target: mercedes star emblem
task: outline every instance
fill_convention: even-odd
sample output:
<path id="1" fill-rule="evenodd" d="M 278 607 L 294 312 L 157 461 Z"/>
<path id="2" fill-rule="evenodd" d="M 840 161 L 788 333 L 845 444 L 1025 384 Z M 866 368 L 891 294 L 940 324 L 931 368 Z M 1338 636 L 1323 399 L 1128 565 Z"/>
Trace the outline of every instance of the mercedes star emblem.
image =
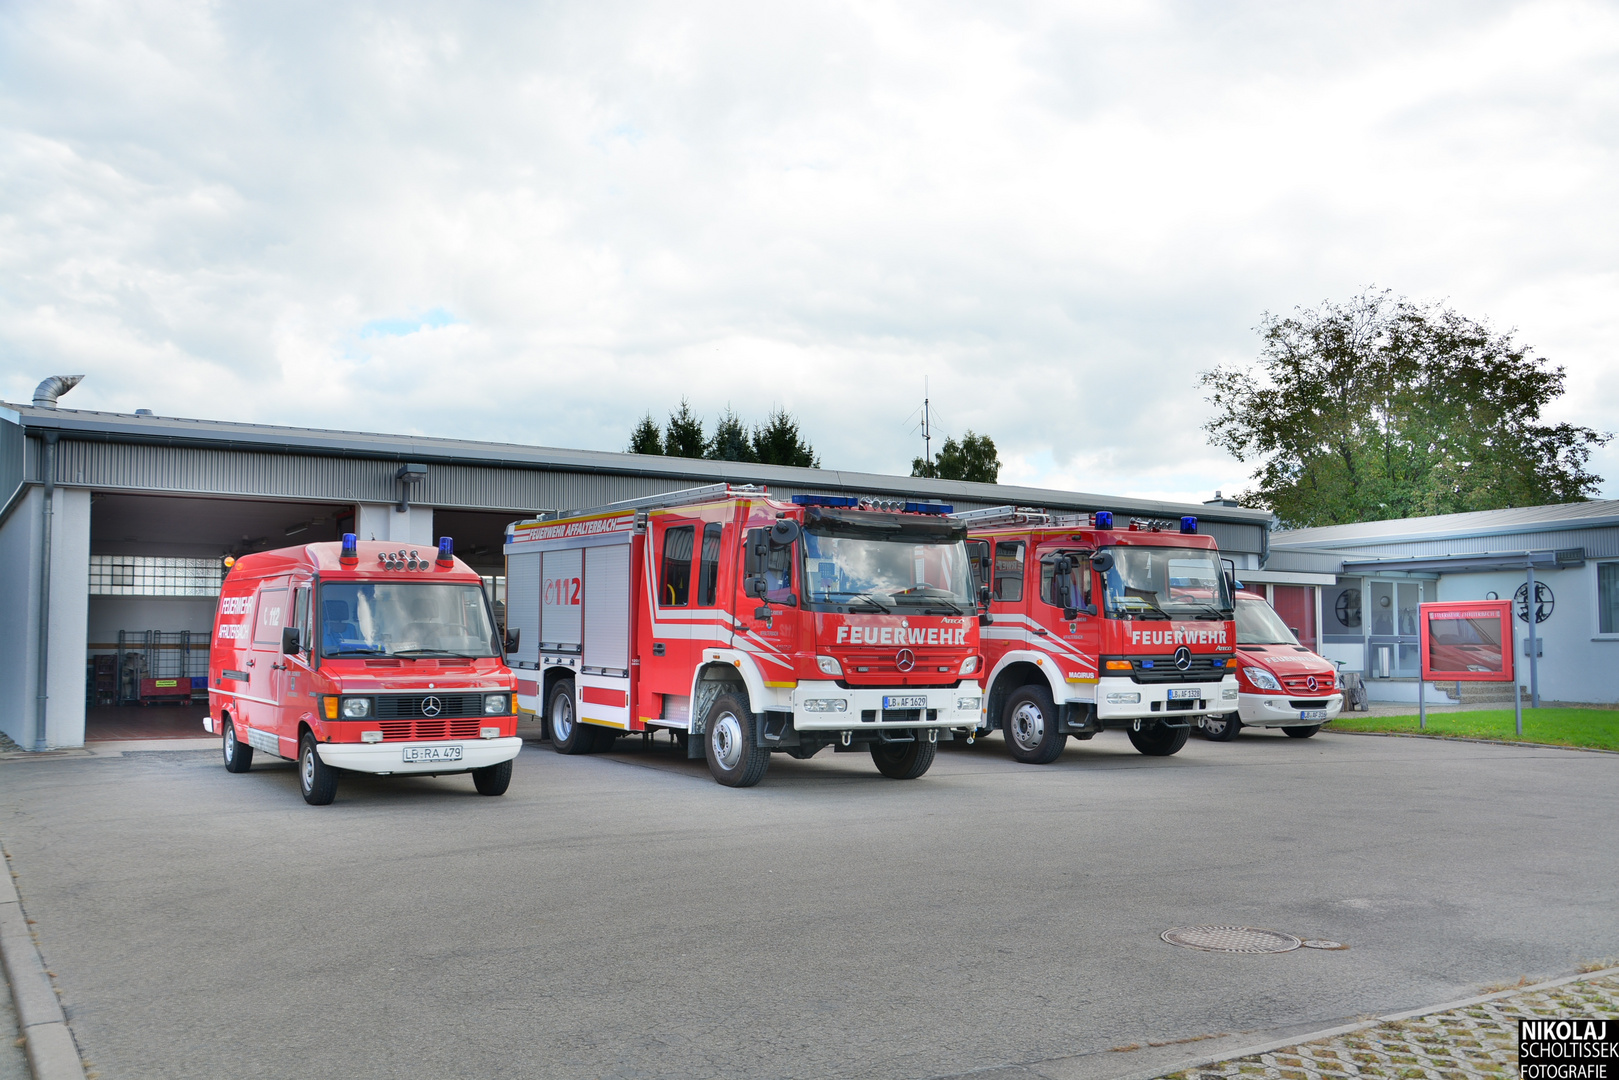
<path id="1" fill-rule="evenodd" d="M 1318 683 L 1315 676 L 1311 675 L 1306 680 L 1306 684 L 1308 689 L 1313 692 L 1318 689 Z"/>
<path id="2" fill-rule="evenodd" d="M 441 713 L 443 706 L 441 700 L 435 696 L 428 696 L 423 699 L 421 706 L 422 715 L 429 717 L 434 717 Z"/>
<path id="3" fill-rule="evenodd" d="M 1174 663 L 1177 668 L 1183 672 L 1190 670 L 1192 663 L 1192 656 L 1189 648 L 1183 645 L 1177 649 L 1174 655 Z"/>
<path id="4" fill-rule="evenodd" d="M 908 672 L 914 667 L 915 661 L 914 653 L 909 648 L 899 650 L 896 656 L 896 665 L 899 671 L 904 672 Z"/>

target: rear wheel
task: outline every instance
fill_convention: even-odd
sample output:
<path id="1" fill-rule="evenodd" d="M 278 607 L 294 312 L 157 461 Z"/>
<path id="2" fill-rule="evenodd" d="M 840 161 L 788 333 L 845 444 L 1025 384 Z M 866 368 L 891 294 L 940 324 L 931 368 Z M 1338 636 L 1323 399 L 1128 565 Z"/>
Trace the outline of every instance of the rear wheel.
<path id="1" fill-rule="evenodd" d="M 508 789 L 513 769 L 513 762 L 508 760 L 497 764 L 472 770 L 473 783 L 479 794 L 487 796 L 500 796 Z"/>
<path id="2" fill-rule="evenodd" d="M 705 754 L 711 774 L 723 786 L 746 787 L 755 785 L 762 779 L 769 765 L 769 752 L 757 745 L 754 717 L 745 698 L 735 692 L 718 695 L 707 715 L 704 732 Z"/>
<path id="3" fill-rule="evenodd" d="M 302 793 L 305 801 L 311 805 L 328 805 L 334 800 L 337 783 L 337 770 L 321 761 L 314 736 L 306 731 L 300 743 L 299 774 Z"/>
<path id="4" fill-rule="evenodd" d="M 1190 727 L 1169 727 L 1156 720 L 1143 726 L 1141 730 L 1129 729 L 1128 734 L 1131 742 L 1140 753 L 1149 756 L 1170 756 L 1178 752 L 1185 744 L 1189 736 Z"/>
<path id="5" fill-rule="evenodd" d="M 223 733 L 222 738 L 222 749 L 224 764 L 228 772 L 244 773 L 250 770 L 253 756 L 253 748 L 242 744 L 237 739 L 233 720 L 229 715 L 223 715 L 222 720 Z"/>
<path id="6" fill-rule="evenodd" d="M 1008 701 L 1004 715 L 1003 726 L 1009 751 L 1017 761 L 1033 764 L 1046 764 L 1056 759 L 1062 752 L 1068 737 L 1059 730 L 1057 711 L 1050 693 L 1044 686 L 1036 684 L 1022 687 L 1013 692 Z"/>
<path id="7" fill-rule="evenodd" d="M 579 722 L 575 705 L 574 684 L 570 678 L 556 683 L 551 692 L 546 713 L 553 748 L 558 754 L 573 755 L 589 753 L 595 748 L 596 742 L 593 728 Z"/>
<path id="8" fill-rule="evenodd" d="M 1310 726 L 1288 726 L 1283 729 L 1287 736 L 1298 739 L 1306 739 L 1315 735 L 1320 729 L 1322 725 L 1312 725 Z"/>
<path id="9" fill-rule="evenodd" d="M 874 742 L 870 744 L 870 752 L 876 766 L 881 774 L 892 779 L 905 780 L 916 779 L 927 772 L 934 760 L 936 753 L 936 743 L 925 741 L 919 737 L 912 743 L 886 743 Z"/>
<path id="10" fill-rule="evenodd" d="M 1206 718 L 1203 733 L 1208 740 L 1224 742 L 1233 740 L 1242 726 L 1235 712 L 1221 715 L 1211 715 Z"/>

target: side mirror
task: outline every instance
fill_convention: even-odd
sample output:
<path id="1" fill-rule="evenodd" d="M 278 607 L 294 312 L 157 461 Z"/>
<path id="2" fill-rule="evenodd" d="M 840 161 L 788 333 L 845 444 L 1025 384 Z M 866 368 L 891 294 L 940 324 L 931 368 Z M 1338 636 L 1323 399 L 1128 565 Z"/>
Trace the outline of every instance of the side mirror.
<path id="1" fill-rule="evenodd" d="M 987 585 L 980 585 L 977 592 L 978 604 L 981 608 L 988 608 L 992 598 L 991 588 Z"/>
<path id="2" fill-rule="evenodd" d="M 1063 611 L 1063 619 L 1068 620 L 1078 619 L 1079 609 L 1075 607 L 1065 607 Z"/>
<path id="3" fill-rule="evenodd" d="M 521 632 L 521 628 L 508 628 L 505 641 L 505 650 L 508 654 L 516 652 L 519 648 Z"/>
<path id="4" fill-rule="evenodd" d="M 794 521 L 785 518 L 776 520 L 769 531 L 769 544 L 775 548 L 785 548 L 790 546 L 800 538 L 801 530 L 798 524 Z"/>
<path id="5" fill-rule="evenodd" d="M 1109 551 L 1101 551 L 1091 557 L 1091 565 L 1097 572 L 1105 574 L 1114 568 L 1115 562 L 1113 554 Z"/>
<path id="6" fill-rule="evenodd" d="M 298 654 L 301 650 L 299 629 L 295 627 L 284 627 L 282 633 L 281 651 L 285 654 Z"/>
<path id="7" fill-rule="evenodd" d="M 754 573 L 745 577 L 743 581 L 743 591 L 746 596 L 758 598 L 764 596 L 767 589 L 767 581 L 763 573 Z"/>

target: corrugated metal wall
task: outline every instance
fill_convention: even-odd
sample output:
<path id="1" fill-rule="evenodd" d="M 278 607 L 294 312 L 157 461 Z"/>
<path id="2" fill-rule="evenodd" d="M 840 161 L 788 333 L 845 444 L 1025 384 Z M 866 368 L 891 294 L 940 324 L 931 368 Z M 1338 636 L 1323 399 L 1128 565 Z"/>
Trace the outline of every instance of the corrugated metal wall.
<path id="1" fill-rule="evenodd" d="M 4 515 L 19 492 L 25 480 L 26 440 L 22 426 L 11 419 L 12 413 L 8 410 L 0 410 L 0 516 Z"/>

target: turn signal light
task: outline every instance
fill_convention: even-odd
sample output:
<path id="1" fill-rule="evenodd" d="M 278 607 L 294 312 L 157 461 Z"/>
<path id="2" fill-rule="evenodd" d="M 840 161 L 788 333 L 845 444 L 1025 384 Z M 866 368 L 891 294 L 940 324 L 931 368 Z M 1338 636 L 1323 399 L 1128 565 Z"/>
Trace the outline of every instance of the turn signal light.
<path id="1" fill-rule="evenodd" d="M 1129 661 L 1119 660 L 1110 660 L 1105 663 L 1106 670 L 1123 670 L 1127 671 L 1132 669 L 1132 665 Z"/>
<path id="2" fill-rule="evenodd" d="M 336 720 L 338 713 L 339 699 L 335 696 L 326 696 L 323 700 L 323 709 L 326 720 Z"/>

